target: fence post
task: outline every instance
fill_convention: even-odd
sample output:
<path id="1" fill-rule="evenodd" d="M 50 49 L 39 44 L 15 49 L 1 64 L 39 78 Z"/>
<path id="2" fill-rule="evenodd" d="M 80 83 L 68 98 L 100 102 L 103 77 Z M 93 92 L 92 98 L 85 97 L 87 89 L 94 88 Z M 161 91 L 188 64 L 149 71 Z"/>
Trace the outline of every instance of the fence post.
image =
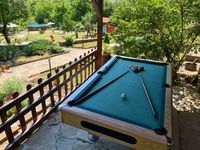
<path id="1" fill-rule="evenodd" d="M 61 88 L 59 88 L 58 91 L 58 100 L 60 101 L 62 96 L 61 93 Z M 57 87 L 60 83 L 60 77 L 57 77 L 56 81 L 56 85 Z M 58 68 L 55 70 L 56 74 L 59 72 L 59 68 Z"/>
<path id="2" fill-rule="evenodd" d="M 67 83 L 64 85 L 65 89 L 65 97 L 68 93 L 68 88 Z M 63 80 L 65 81 L 67 77 L 67 72 L 65 72 L 63 76 Z M 63 65 L 63 69 L 67 68 L 66 67 L 66 65 Z"/>
<path id="3" fill-rule="evenodd" d="M 55 104 L 54 96 L 53 92 L 50 96 L 51 104 L 52 108 Z M 51 81 L 48 85 L 49 85 L 49 90 L 50 92 L 53 87 L 53 85 Z M 47 76 L 48 80 L 51 76 L 51 73 L 50 72 Z"/>
<path id="4" fill-rule="evenodd" d="M 44 115 L 46 112 L 46 106 L 45 99 L 42 103 L 42 111 Z M 40 96 L 41 98 L 44 94 L 44 88 L 42 88 L 39 90 Z M 38 80 L 38 84 L 42 83 L 42 79 L 41 78 Z"/>
<path id="5" fill-rule="evenodd" d="M 37 113 L 35 108 L 34 108 L 30 111 L 32 112 L 32 116 L 33 122 L 36 122 L 37 120 Z M 33 103 L 34 99 L 34 98 L 33 94 L 31 94 L 28 96 L 29 100 L 29 104 L 31 105 Z M 27 88 L 27 93 L 32 87 L 29 83 L 29 85 L 27 85 L 26 90 Z"/>
<path id="6" fill-rule="evenodd" d="M 21 128 L 23 132 L 26 130 L 26 123 L 25 118 L 23 115 L 19 120 Z M 16 104 L 16 109 L 18 114 L 22 109 L 22 105 L 21 102 L 20 102 Z M 16 98 L 20 95 L 18 94 L 20 93 L 16 92 L 12 95 L 14 100 Z"/>

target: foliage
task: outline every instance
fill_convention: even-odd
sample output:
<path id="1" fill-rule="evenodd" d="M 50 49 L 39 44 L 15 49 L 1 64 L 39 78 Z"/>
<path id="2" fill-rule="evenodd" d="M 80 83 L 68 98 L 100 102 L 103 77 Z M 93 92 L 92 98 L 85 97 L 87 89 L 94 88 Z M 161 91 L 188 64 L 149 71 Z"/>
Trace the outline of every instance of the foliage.
<path id="1" fill-rule="evenodd" d="M 62 47 L 59 46 L 59 44 L 52 44 L 49 48 L 49 52 L 52 54 L 60 53 L 64 51 Z"/>
<path id="2" fill-rule="evenodd" d="M 117 24 L 116 33 L 118 36 L 115 37 L 120 46 L 117 50 L 117 53 L 123 55 L 127 55 L 135 57 L 142 56 L 146 58 L 160 60 L 165 60 L 169 62 L 173 63 L 173 72 L 175 76 L 177 71 L 183 62 L 185 56 L 190 50 L 195 49 L 195 42 L 200 33 L 200 28 L 199 24 L 200 20 L 200 10 L 199 12 L 200 1 L 182 0 L 175 1 L 173 0 L 133 0 L 128 0 L 120 6 L 122 7 L 118 7 L 113 16 L 113 21 Z"/>
<path id="3" fill-rule="evenodd" d="M 33 13 L 32 11 L 34 18 L 35 16 L 35 21 L 38 23 L 43 24 L 48 22 L 51 21 L 51 13 L 54 8 L 54 4 L 52 0 L 44 0 L 40 1 L 33 1 L 32 6 L 35 9 L 32 9 Z"/>
<path id="4" fill-rule="evenodd" d="M 110 41 L 109 34 L 107 32 L 105 35 L 104 42 L 108 44 L 110 43 Z"/>
<path id="5" fill-rule="evenodd" d="M 13 64 L 14 64 L 16 56 L 19 51 L 19 50 L 16 46 L 12 45 L 7 45 L 9 46 L 5 46 L 0 49 L 0 61 L 4 61 L 5 62 L 11 60 Z"/>
<path id="6" fill-rule="evenodd" d="M 51 15 L 54 22 L 56 23 L 57 27 L 58 27 L 65 31 L 71 31 L 73 28 L 74 23 L 72 19 L 71 9 L 70 2 L 65 0 L 60 0 L 55 3 L 55 6 L 53 10 Z"/>
<path id="7" fill-rule="evenodd" d="M 11 97 L 13 93 L 18 92 L 18 93 L 22 93 L 24 90 L 25 84 L 23 80 L 17 77 L 11 77 L 13 78 L 9 78 L 3 81 L 0 88 L 0 95 L 3 101 L 6 100 L 6 101 L 10 100 Z"/>
<path id="8" fill-rule="evenodd" d="M 40 35 L 41 34 L 44 34 L 45 32 L 45 30 L 39 30 Z"/>
<path id="9" fill-rule="evenodd" d="M 114 10 L 114 4 L 113 0 L 105 0 L 104 4 L 104 8 L 103 15 L 105 17 L 109 17 L 113 14 Z"/>
<path id="10" fill-rule="evenodd" d="M 0 22 L 3 23 L 3 27 L 2 31 L 1 31 L 5 38 L 8 44 L 9 42 L 10 44 L 10 41 L 8 37 L 8 31 L 7 27 L 8 23 L 15 21 L 21 18 L 24 18 L 28 16 L 28 7 L 26 1 L 27 0 L 1 0 L 0 3 Z"/>
<path id="11" fill-rule="evenodd" d="M 66 47 L 67 45 L 69 47 L 73 45 L 73 37 L 72 36 L 67 36 L 65 39 L 66 43 Z"/>
<path id="12" fill-rule="evenodd" d="M 87 0 L 73 0 L 72 3 L 72 17 L 74 20 L 74 21 L 78 22 L 82 21 L 82 17 L 86 15 L 86 13 L 91 12 L 92 10 L 92 5 L 90 3 L 89 4 Z"/>
<path id="13" fill-rule="evenodd" d="M 82 17 L 82 21 L 86 31 L 87 31 L 87 37 L 89 33 L 90 34 L 93 29 L 93 25 L 96 21 L 95 13 L 89 12 L 87 13 Z"/>
<path id="14" fill-rule="evenodd" d="M 38 55 L 42 55 L 46 52 L 48 51 L 49 47 L 49 41 L 47 40 L 35 40 L 37 41 L 33 41 L 24 51 L 25 55 L 28 56 Z"/>

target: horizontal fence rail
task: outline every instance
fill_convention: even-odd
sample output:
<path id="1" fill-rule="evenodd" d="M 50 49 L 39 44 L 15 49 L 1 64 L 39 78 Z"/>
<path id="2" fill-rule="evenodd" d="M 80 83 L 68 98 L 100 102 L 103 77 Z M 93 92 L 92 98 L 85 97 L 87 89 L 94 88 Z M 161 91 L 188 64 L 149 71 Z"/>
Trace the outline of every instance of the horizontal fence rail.
<path id="1" fill-rule="evenodd" d="M 43 122 L 47 120 L 49 116 L 55 112 L 59 104 L 78 87 L 89 77 L 95 72 L 96 59 L 95 54 L 96 56 L 96 49 L 93 49 L 83 56 L 80 56 L 79 59 L 75 59 L 74 62 L 69 62 L 69 64 L 65 65 L 61 68 L 55 70 L 55 75 L 48 74 L 46 80 L 39 79 L 37 85 L 33 88 L 30 84 L 26 86 L 27 91 L 20 95 L 16 91 L 13 95 L 13 99 L 7 103 L 3 104 L 0 100 L 0 145 L 6 144 L 5 149 L 11 149 L 15 148 L 19 145 L 40 126 Z M 9 116 L 7 112 L 12 111 L 12 116 Z M 27 105 L 24 108 L 22 104 L 26 102 Z"/>

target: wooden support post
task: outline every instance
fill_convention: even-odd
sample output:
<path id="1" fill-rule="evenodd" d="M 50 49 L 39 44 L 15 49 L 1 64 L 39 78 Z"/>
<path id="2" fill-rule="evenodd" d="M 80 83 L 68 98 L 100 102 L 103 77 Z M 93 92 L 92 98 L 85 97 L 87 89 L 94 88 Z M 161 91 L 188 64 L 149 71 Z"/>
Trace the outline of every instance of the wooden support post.
<path id="1" fill-rule="evenodd" d="M 103 20 L 103 0 L 98 0 L 97 4 L 98 4 L 99 11 L 98 11 L 100 15 L 99 16 L 97 12 L 97 16 L 98 23 L 97 36 L 97 51 L 95 57 L 97 58 L 96 61 L 96 70 L 100 68 L 102 65 L 102 37 L 103 33 L 102 35 Z"/>

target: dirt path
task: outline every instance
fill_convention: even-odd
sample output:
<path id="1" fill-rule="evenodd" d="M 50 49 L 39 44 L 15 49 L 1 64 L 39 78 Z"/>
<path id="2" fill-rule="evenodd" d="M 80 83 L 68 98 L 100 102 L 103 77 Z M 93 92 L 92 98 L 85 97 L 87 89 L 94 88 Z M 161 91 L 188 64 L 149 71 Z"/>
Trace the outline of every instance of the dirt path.
<path id="1" fill-rule="evenodd" d="M 45 71 L 49 69 L 49 64 L 48 59 L 44 59 L 44 60 L 37 61 L 29 63 L 22 65 L 14 67 L 13 67 L 8 71 L 0 75 L 0 83 L 4 81 L 5 79 L 10 78 L 13 76 L 19 77 L 25 80 L 25 81 L 29 81 L 29 78 L 34 75 L 38 74 Z M 53 57 L 51 59 L 52 68 L 63 65 L 70 61 L 72 61 L 76 58 L 77 58 L 81 55 L 82 55 L 90 49 L 84 49 L 70 48 L 66 48 L 64 49 L 69 51 L 70 52 L 65 54 Z"/>

